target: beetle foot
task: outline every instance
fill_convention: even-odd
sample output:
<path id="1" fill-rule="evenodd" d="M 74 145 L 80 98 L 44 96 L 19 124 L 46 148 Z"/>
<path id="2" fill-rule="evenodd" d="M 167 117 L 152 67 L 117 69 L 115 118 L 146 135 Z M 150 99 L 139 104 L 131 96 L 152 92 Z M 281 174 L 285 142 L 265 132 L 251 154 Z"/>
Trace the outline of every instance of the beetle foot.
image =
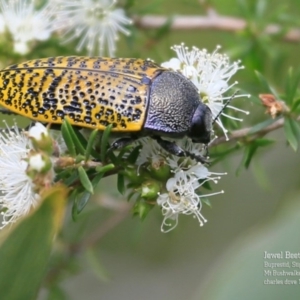
<path id="1" fill-rule="evenodd" d="M 186 156 L 186 152 L 175 143 L 167 140 L 162 139 L 158 136 L 152 136 L 153 140 L 154 138 L 162 148 L 171 154 L 181 157 L 182 157 Z"/>
<path id="2" fill-rule="evenodd" d="M 187 152 L 187 155 L 193 159 L 194 159 L 198 162 L 202 163 L 203 164 L 210 165 L 210 162 L 205 156 L 193 154 L 194 153 Z"/>

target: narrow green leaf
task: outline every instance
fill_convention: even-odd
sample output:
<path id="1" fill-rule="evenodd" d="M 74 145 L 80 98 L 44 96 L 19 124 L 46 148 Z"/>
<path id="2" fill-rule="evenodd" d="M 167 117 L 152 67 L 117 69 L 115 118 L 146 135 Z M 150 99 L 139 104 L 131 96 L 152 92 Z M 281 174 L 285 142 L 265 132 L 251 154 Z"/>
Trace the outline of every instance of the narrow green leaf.
<path id="1" fill-rule="evenodd" d="M 104 156 L 108 156 L 105 159 L 111 162 L 115 165 L 119 165 L 120 163 L 120 162 L 117 158 L 117 156 L 113 153 L 115 152 L 109 150 L 109 149 L 106 151 L 106 155 Z M 100 161 L 101 159 L 101 150 L 100 152 Z"/>
<path id="2" fill-rule="evenodd" d="M 112 124 L 108 125 L 110 126 L 107 126 L 103 133 L 101 140 L 101 161 L 103 162 L 105 161 L 107 149 L 109 136 L 112 128 Z"/>
<path id="3" fill-rule="evenodd" d="M 77 180 L 78 180 L 78 174 L 76 172 L 72 172 L 68 177 L 63 180 L 63 181 L 66 186 L 70 186 L 72 184 Z"/>
<path id="4" fill-rule="evenodd" d="M 130 164 L 134 164 L 136 161 L 140 153 L 140 151 L 142 148 L 142 146 L 140 145 L 136 147 L 135 147 L 130 154 L 127 159 L 127 160 Z"/>
<path id="5" fill-rule="evenodd" d="M 150 211 L 154 206 L 144 201 L 138 201 L 134 204 L 133 209 L 133 214 L 139 217 L 141 220 L 145 220 L 145 219 Z"/>
<path id="6" fill-rule="evenodd" d="M 284 124 L 284 129 L 286 137 L 286 138 L 291 147 L 294 151 L 297 151 L 298 145 L 298 139 L 297 132 L 295 132 L 295 125 L 293 124 L 291 119 L 287 118 L 286 117 Z"/>
<path id="7" fill-rule="evenodd" d="M 212 189 L 211 185 L 209 181 L 205 181 L 204 179 L 203 185 L 202 183 L 201 188 L 203 187 L 204 188 L 209 190 L 213 190 Z"/>
<path id="8" fill-rule="evenodd" d="M 210 201 L 207 197 L 201 197 L 201 201 L 205 204 L 210 207 L 212 207 L 212 205 Z"/>
<path id="9" fill-rule="evenodd" d="M 286 98 L 286 102 L 290 105 L 288 106 L 292 106 L 294 98 L 295 98 L 297 89 L 299 85 L 300 77 L 300 72 L 299 72 L 296 74 L 295 75 L 292 68 L 290 68 L 288 74 L 288 76 L 286 80 L 286 86 L 285 90 Z"/>
<path id="10" fill-rule="evenodd" d="M 80 194 L 76 197 L 74 205 L 76 206 L 76 213 L 79 214 L 84 208 L 90 199 L 92 194 L 87 191 L 84 191 L 84 192 Z"/>
<path id="11" fill-rule="evenodd" d="M 260 72 L 256 71 L 255 72 L 255 73 L 259 81 L 262 86 L 263 90 L 263 93 L 268 93 L 268 92 L 272 94 L 278 99 L 280 99 L 280 97 L 274 88 L 270 86 L 267 80 L 266 79 Z"/>
<path id="12" fill-rule="evenodd" d="M 78 172 L 80 181 L 85 189 L 87 191 L 92 194 L 94 194 L 94 191 L 93 186 L 85 170 L 82 166 L 79 166 L 78 168 Z"/>
<path id="13" fill-rule="evenodd" d="M 117 185 L 118 191 L 121 192 L 119 193 L 123 195 L 125 191 L 125 178 L 123 174 L 119 173 L 118 174 L 117 181 Z"/>
<path id="14" fill-rule="evenodd" d="M 300 106 L 300 98 L 297 98 L 296 100 L 295 98 L 293 104 L 291 108 L 291 112 L 294 112 L 298 110 Z"/>
<path id="15" fill-rule="evenodd" d="M 93 178 L 92 183 L 95 190 L 98 185 L 101 179 L 103 178 L 104 174 L 105 173 L 100 173 L 98 174 Z"/>
<path id="16" fill-rule="evenodd" d="M 118 165 L 122 163 L 123 161 L 124 163 L 124 161 L 123 157 L 126 152 L 129 152 L 132 147 L 132 145 L 128 145 L 124 147 L 120 150 L 120 151 L 117 156 Z"/>
<path id="17" fill-rule="evenodd" d="M 243 161 L 243 165 L 244 165 L 246 169 L 248 169 L 252 160 L 254 156 L 254 155 L 259 147 L 265 147 L 270 145 L 275 142 L 272 140 L 266 139 L 260 138 L 262 139 L 256 139 L 256 140 L 252 142 L 252 144 L 248 146 L 245 150 Z"/>
<path id="18" fill-rule="evenodd" d="M 274 140 L 262 138 L 258 139 L 255 142 L 256 146 L 259 147 L 263 147 L 268 146 L 274 143 Z"/>
<path id="19" fill-rule="evenodd" d="M 253 144 L 251 145 L 246 148 L 245 157 L 244 165 L 246 169 L 248 169 L 250 165 L 252 159 L 257 150 L 258 146 L 255 144 Z"/>
<path id="20" fill-rule="evenodd" d="M 73 142 L 78 152 L 79 153 L 83 155 L 85 154 L 85 148 L 77 134 L 77 131 L 75 131 L 69 122 L 65 119 L 64 122 L 65 122 Z"/>
<path id="21" fill-rule="evenodd" d="M 136 195 L 136 191 L 134 190 L 131 192 L 130 192 L 127 198 L 127 201 L 129 201 L 133 198 L 132 197 Z"/>
<path id="22" fill-rule="evenodd" d="M 98 132 L 98 130 L 96 129 L 92 131 L 89 137 L 88 143 L 85 151 L 85 160 L 87 161 L 89 158 L 91 154 L 92 149 L 94 145 Z"/>
<path id="23" fill-rule="evenodd" d="M 42 195 L 42 203 L 38 209 L 31 215 L 18 224 L 3 243 L 0 249 L 0 281 L 1 299 L 19 300 L 30 299 L 37 299 L 37 294 L 44 277 L 51 251 L 53 239 L 62 224 L 67 195 L 67 190 L 64 186 L 60 185 L 52 188 Z"/>
<path id="24" fill-rule="evenodd" d="M 253 134 L 267 127 L 277 121 L 280 118 L 271 119 L 273 118 L 269 119 L 268 119 L 262 122 L 257 124 L 251 128 L 248 134 Z"/>
<path id="25" fill-rule="evenodd" d="M 69 152 L 71 156 L 75 156 L 76 155 L 76 151 L 75 146 L 72 139 L 71 134 L 70 134 L 67 120 L 64 120 L 62 124 L 61 129 L 62 135 L 67 147 Z"/>
<path id="26" fill-rule="evenodd" d="M 113 164 L 108 164 L 104 166 L 100 166 L 96 167 L 97 174 L 98 173 L 103 173 L 103 174 L 115 168 L 115 165 Z"/>

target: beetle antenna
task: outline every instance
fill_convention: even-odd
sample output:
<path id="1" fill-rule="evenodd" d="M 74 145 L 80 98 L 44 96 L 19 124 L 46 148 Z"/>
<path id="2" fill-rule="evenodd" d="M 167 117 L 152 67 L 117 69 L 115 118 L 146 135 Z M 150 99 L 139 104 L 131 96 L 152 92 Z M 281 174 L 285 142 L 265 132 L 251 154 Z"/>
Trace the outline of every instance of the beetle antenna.
<path id="1" fill-rule="evenodd" d="M 221 110 L 214 119 L 213 118 L 212 124 L 214 124 L 223 112 L 227 106 L 228 106 L 231 101 L 235 96 L 238 92 L 238 91 L 239 90 L 235 91 L 232 95 L 225 103 Z"/>

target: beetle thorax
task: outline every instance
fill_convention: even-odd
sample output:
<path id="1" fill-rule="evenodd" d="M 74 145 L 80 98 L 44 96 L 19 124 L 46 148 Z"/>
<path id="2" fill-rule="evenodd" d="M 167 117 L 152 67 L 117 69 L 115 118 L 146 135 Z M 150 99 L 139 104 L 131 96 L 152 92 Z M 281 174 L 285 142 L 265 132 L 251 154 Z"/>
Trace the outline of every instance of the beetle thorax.
<path id="1" fill-rule="evenodd" d="M 164 71 L 153 80 L 149 94 L 147 115 L 145 124 L 144 125 L 144 130 L 176 138 L 177 137 L 181 137 L 187 135 L 190 130 L 193 115 L 197 108 L 200 100 L 198 91 L 192 82 L 182 75 L 173 71 Z"/>

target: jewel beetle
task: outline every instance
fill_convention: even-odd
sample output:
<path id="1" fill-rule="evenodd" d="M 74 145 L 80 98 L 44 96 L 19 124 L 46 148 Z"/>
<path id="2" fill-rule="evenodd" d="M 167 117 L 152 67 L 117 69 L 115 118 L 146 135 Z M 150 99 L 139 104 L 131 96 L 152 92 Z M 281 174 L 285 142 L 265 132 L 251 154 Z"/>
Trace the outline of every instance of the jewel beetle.
<path id="1" fill-rule="evenodd" d="M 162 67 L 149 60 L 126 58 L 111 58 L 70 56 L 68 57 L 54 57 L 33 60 L 10 66 L 0 71 L 0 104 L 11 112 L 22 115 L 34 120 L 46 123 L 61 124 L 65 117 L 73 125 L 95 129 L 103 130 L 110 124 L 114 125 L 112 130 L 122 136 L 112 145 L 113 149 L 122 147 L 136 139 L 143 136 L 149 136 L 155 139 L 164 149 L 177 156 L 190 156 L 203 163 L 207 162 L 206 158 L 185 151 L 173 142 L 163 139 L 163 137 L 180 138 L 187 136 L 191 138 L 193 142 L 206 144 L 210 142 L 212 127 L 212 114 L 208 106 L 201 101 L 198 90 L 191 81 L 179 73 Z"/>

